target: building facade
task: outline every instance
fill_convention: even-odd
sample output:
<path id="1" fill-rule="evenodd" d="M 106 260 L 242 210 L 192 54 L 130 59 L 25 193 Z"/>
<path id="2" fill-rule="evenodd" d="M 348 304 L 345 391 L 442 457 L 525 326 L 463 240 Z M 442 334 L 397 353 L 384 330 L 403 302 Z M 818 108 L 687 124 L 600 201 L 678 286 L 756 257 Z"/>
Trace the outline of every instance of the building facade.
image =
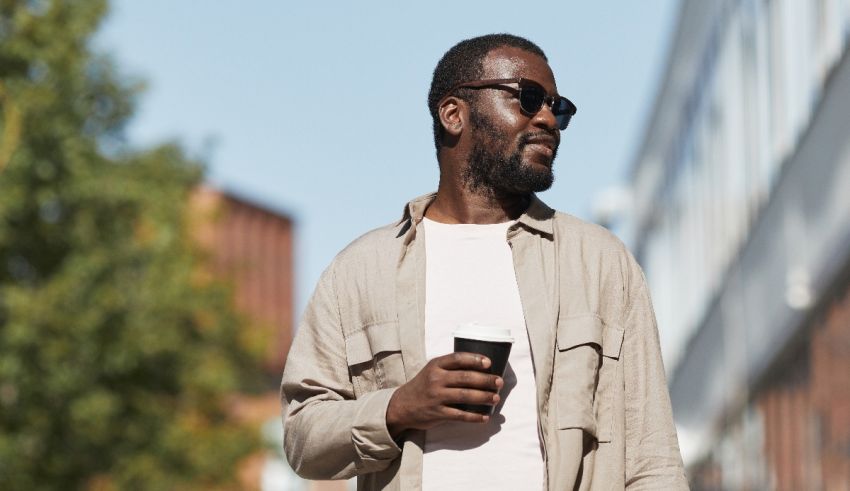
<path id="1" fill-rule="evenodd" d="M 624 236 L 645 270 L 655 300 L 673 405 L 684 457 L 694 489 L 850 489 L 850 220 L 850 0 L 682 0 L 665 70 L 630 176 L 634 204 Z"/>
<path id="2" fill-rule="evenodd" d="M 232 417 L 258 426 L 268 449 L 251 457 L 241 465 L 239 480 L 245 488 L 261 491 L 337 491 L 347 489 L 344 481 L 327 482 L 307 481 L 296 476 L 282 455 L 281 408 L 279 393 L 280 378 L 293 335 L 293 222 L 288 214 L 235 193 L 200 185 L 193 194 L 191 205 L 193 233 L 199 246 L 208 257 L 211 271 L 206 272 L 210 277 L 229 283 L 232 289 L 234 303 L 253 339 L 265 346 L 264 366 L 268 390 L 262 394 L 233 396 L 230 411 Z"/>
<path id="3" fill-rule="evenodd" d="M 266 347 L 264 366 L 271 380 L 279 380 L 293 335 L 293 221 L 286 213 L 252 201 L 235 193 L 222 191 L 208 186 L 199 186 L 192 197 L 192 209 L 196 217 L 195 235 L 202 248 L 209 257 L 213 275 L 232 284 L 235 305 L 264 340 Z"/>

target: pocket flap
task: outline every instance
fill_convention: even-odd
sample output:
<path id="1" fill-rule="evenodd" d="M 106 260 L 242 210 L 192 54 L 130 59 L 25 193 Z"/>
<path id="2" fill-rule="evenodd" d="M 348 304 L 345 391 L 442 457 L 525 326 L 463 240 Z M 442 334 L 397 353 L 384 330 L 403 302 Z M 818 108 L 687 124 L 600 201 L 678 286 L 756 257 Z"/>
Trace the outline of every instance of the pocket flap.
<path id="1" fill-rule="evenodd" d="M 584 344 L 595 344 L 599 346 L 603 355 L 610 358 L 618 359 L 620 354 L 624 334 L 624 330 L 617 326 L 605 324 L 596 314 L 590 314 L 570 317 L 560 320 L 558 327 L 557 340 L 558 348 L 561 352 Z"/>
<path id="2" fill-rule="evenodd" d="M 566 318 L 559 321 L 557 336 L 558 349 L 562 351 L 570 349 L 580 345 L 589 344 L 597 344 L 600 348 L 603 346 L 602 323 L 600 318 L 594 315 L 582 315 L 573 317 Z"/>
<path id="3" fill-rule="evenodd" d="M 345 340 L 346 355 L 349 366 L 372 361 L 375 355 L 382 352 L 402 351 L 401 350 L 398 334 L 397 324 L 393 323 L 387 323 L 383 324 L 376 324 L 368 326 L 358 331 L 348 334 Z"/>

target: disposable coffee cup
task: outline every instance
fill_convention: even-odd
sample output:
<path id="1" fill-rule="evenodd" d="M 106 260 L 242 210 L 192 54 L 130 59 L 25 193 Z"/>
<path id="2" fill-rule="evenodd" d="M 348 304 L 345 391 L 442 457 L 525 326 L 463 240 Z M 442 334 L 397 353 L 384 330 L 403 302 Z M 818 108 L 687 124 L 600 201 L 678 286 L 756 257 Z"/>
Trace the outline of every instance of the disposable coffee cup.
<path id="1" fill-rule="evenodd" d="M 475 353 L 483 355 L 490 359 L 491 364 L 488 370 L 480 370 L 503 378 L 513 341 L 510 329 L 506 328 L 475 324 L 467 324 L 458 327 L 453 333 L 454 339 L 454 351 Z M 465 411 L 490 415 L 493 409 L 493 405 L 456 404 L 452 406 Z"/>

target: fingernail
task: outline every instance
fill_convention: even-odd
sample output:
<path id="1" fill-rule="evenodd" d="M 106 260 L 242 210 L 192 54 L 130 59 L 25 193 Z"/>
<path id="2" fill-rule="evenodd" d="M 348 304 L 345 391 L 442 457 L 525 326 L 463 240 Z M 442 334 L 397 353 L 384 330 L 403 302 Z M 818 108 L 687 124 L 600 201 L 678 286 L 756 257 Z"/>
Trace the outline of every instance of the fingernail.
<path id="1" fill-rule="evenodd" d="M 498 377 L 495 382 L 495 385 L 498 387 L 496 388 L 500 388 L 502 387 L 504 383 L 502 378 Z"/>
<path id="2" fill-rule="evenodd" d="M 499 395 L 494 395 L 493 398 L 493 403 L 497 405 L 500 399 Z"/>
<path id="3" fill-rule="evenodd" d="M 491 363 L 489 359 L 485 357 L 481 357 L 480 361 L 483 368 L 490 368 L 488 367 L 492 364 Z"/>

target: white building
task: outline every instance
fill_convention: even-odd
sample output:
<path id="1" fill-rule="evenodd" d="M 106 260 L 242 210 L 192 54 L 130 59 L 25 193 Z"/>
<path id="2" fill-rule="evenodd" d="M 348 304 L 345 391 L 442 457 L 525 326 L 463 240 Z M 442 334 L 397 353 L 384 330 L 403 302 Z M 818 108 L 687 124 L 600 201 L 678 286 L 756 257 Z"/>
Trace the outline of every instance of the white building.
<path id="1" fill-rule="evenodd" d="M 850 0 L 682 0 L 667 65 L 631 174 L 634 208 L 624 235 L 644 268 L 653 293 L 680 440 L 694 489 L 850 489 L 850 360 L 850 338 L 850 279 L 850 168 Z M 836 358 L 838 365 L 826 370 L 823 364 Z M 831 375 L 845 369 L 846 381 Z M 832 353 L 837 345 L 847 352 Z"/>

